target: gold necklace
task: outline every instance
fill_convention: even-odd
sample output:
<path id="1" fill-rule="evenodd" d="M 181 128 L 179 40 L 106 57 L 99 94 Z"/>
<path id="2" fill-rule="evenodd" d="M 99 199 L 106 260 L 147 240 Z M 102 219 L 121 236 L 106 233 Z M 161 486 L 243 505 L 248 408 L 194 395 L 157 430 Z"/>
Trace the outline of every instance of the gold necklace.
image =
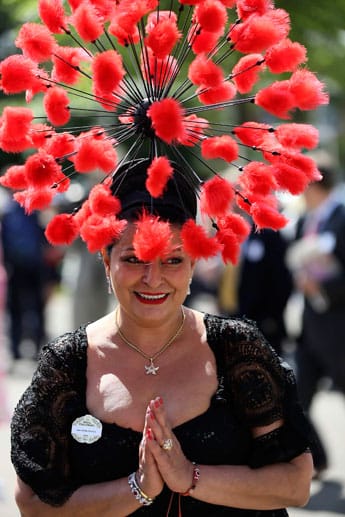
<path id="1" fill-rule="evenodd" d="M 174 341 L 180 334 L 183 328 L 186 316 L 184 311 L 181 306 L 182 314 L 182 322 L 172 337 L 165 343 L 161 349 L 156 352 L 152 357 L 147 354 L 136 345 L 127 339 L 120 329 L 118 321 L 119 308 L 117 307 L 115 314 L 116 325 L 118 333 L 122 339 L 127 345 L 138 353 L 150 362 L 150 364 L 145 366 L 146 374 L 157 375 L 158 369 L 159 371 L 159 366 L 155 366 L 154 362 L 160 355 L 164 353 L 167 349 Z"/>

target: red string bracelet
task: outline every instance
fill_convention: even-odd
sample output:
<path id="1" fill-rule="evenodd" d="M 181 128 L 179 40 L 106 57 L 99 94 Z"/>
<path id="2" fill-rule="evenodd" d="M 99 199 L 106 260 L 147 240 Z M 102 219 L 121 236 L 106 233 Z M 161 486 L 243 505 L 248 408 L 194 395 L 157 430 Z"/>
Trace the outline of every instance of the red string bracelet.
<path id="1" fill-rule="evenodd" d="M 200 478 L 200 469 L 198 465 L 194 462 L 193 463 L 193 471 L 192 484 L 189 489 L 185 492 L 184 493 L 180 493 L 181 496 L 188 496 L 192 495 L 191 493 L 195 488 Z"/>

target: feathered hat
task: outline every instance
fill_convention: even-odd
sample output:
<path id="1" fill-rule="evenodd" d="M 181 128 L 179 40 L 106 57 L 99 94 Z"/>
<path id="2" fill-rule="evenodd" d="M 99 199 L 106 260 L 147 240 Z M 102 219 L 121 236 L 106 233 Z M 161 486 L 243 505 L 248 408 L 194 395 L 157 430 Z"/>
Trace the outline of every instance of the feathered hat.
<path id="1" fill-rule="evenodd" d="M 181 235 L 187 251 L 194 258 L 207 258 L 220 253 L 225 261 L 236 262 L 241 244 L 248 234 L 249 226 L 241 211 L 249 215 L 257 228 L 281 229 L 288 222 L 278 209 L 277 191 L 300 194 L 310 182 L 321 178 L 316 163 L 304 152 L 318 146 L 318 131 L 312 125 L 290 121 L 296 110 L 313 110 L 329 101 L 323 85 L 306 66 L 306 48 L 289 38 L 290 18 L 285 10 L 274 6 L 272 0 L 38 0 L 39 23 L 22 24 L 15 42 L 21 53 L 9 56 L 0 63 L 1 89 L 5 94 L 25 93 L 27 104 L 37 105 L 37 97 L 42 100 L 39 114 L 29 107 L 5 107 L 0 120 L 0 147 L 4 152 L 27 154 L 25 164 L 10 167 L 0 180 L 2 185 L 15 190 L 14 197 L 28 212 L 48 208 L 56 195 L 66 193 L 75 177 L 101 172 L 103 179 L 92 187 L 86 201 L 72 212 L 55 215 L 46 228 L 47 239 L 54 244 L 69 244 L 80 235 L 92 253 L 117 239 L 126 223 L 120 216 L 121 203 L 112 185 L 118 172 L 126 182 L 126 164 L 147 157 L 145 189 L 153 201 L 164 197 L 168 181 L 174 181 L 175 170 L 183 171 L 189 184 L 199 186 L 200 212 L 212 221 L 211 231 L 191 217 L 184 222 Z M 146 209 L 138 222 L 136 251 L 140 259 L 160 257 L 170 234 L 166 223 Z M 147 249 L 147 242 L 151 243 L 151 253 Z"/>

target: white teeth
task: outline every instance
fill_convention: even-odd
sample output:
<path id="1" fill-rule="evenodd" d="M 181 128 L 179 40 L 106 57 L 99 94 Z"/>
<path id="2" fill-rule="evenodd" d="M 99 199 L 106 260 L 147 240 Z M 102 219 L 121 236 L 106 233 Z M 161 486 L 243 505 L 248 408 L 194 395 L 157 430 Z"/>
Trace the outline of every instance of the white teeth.
<path id="1" fill-rule="evenodd" d="M 166 294 L 155 295 L 151 295 L 140 293 L 138 293 L 140 296 L 141 297 L 148 300 L 157 300 L 162 299 L 166 297 Z"/>

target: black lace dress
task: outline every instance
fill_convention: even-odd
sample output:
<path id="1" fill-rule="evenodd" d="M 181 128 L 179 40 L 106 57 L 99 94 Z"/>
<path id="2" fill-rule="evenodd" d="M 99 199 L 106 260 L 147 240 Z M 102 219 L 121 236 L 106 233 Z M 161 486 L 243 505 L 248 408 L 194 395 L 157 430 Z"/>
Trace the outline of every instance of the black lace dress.
<path id="1" fill-rule="evenodd" d="M 254 468 L 271 463 L 290 460 L 308 449 L 308 427 L 296 398 L 294 377 L 290 368 L 281 361 L 251 322 L 204 315 L 208 342 L 216 357 L 218 381 L 218 389 L 205 413 L 176 427 L 174 431 L 187 457 L 200 464 L 246 464 Z M 92 444 L 79 443 L 71 435 L 71 424 L 76 418 L 87 414 L 86 392 L 87 337 L 84 326 L 74 332 L 66 333 L 43 348 L 38 366 L 31 384 L 23 395 L 16 408 L 12 421 L 12 461 L 20 478 L 32 488 L 42 501 L 54 506 L 62 505 L 74 491 L 83 485 L 107 481 L 127 476 L 138 467 L 138 448 L 142 433 L 104 422 L 101 439 Z M 242 510 L 208 504 L 189 497 L 179 498 L 175 493 L 169 516 L 178 515 L 177 507 L 180 499 L 182 515 L 187 517 L 246 516 L 286 516 L 286 510 L 264 511 Z M 166 487 L 151 506 L 141 508 L 131 515 L 165 517 L 172 493 Z M 271 423 L 279 418 L 284 418 L 285 424 L 282 428 L 257 439 L 251 439 L 250 428 Z"/>

